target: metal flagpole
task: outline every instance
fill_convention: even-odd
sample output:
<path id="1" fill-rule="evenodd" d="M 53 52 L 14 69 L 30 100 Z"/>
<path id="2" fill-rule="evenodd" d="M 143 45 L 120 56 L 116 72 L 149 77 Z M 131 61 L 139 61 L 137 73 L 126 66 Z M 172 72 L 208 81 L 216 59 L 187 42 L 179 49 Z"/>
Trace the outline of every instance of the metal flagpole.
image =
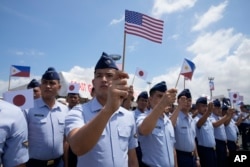
<path id="1" fill-rule="evenodd" d="M 124 38 L 123 49 L 123 53 L 122 66 L 122 71 L 124 71 L 125 67 L 125 56 L 126 42 L 126 33 L 124 30 Z"/>
<path id="2" fill-rule="evenodd" d="M 133 85 L 135 78 L 136 72 L 138 71 L 136 71 L 133 78 L 131 86 L 132 85 Z"/>
<path id="3" fill-rule="evenodd" d="M 180 76 L 180 74 L 179 74 L 175 87 L 176 89 Z"/>
<path id="4" fill-rule="evenodd" d="M 184 90 L 185 88 L 185 84 L 186 78 L 184 76 Z"/>
<path id="5" fill-rule="evenodd" d="M 8 88 L 8 92 L 10 90 L 10 86 L 11 76 L 12 71 L 11 68 L 12 70 L 11 66 L 10 69 L 9 79 Z"/>

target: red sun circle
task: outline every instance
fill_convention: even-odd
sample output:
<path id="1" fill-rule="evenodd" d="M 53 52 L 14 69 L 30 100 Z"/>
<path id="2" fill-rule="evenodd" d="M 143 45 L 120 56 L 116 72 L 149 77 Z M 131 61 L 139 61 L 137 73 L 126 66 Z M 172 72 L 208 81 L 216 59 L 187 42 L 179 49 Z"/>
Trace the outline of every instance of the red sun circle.
<path id="1" fill-rule="evenodd" d="M 139 71 L 139 76 L 143 76 L 144 74 L 144 72 L 143 71 Z"/>
<path id="2" fill-rule="evenodd" d="M 14 96 L 13 100 L 13 104 L 15 104 L 17 106 L 21 106 L 25 104 L 26 100 L 25 96 L 20 94 L 15 96 Z"/>
<path id="3" fill-rule="evenodd" d="M 237 98 L 237 94 L 233 94 L 233 97 L 236 98 Z"/>
<path id="4" fill-rule="evenodd" d="M 74 90 L 74 85 L 70 85 L 69 88 L 70 91 Z"/>

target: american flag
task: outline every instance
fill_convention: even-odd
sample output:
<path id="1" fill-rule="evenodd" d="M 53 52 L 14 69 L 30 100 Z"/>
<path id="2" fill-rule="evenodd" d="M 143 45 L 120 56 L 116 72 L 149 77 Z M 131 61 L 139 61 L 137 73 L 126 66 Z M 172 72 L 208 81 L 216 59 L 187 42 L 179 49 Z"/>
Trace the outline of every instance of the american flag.
<path id="1" fill-rule="evenodd" d="M 126 33 L 139 36 L 147 39 L 157 43 L 162 43 L 163 30 L 164 22 L 161 20 L 156 19 L 140 13 L 132 11 L 125 10 L 125 33 Z"/>

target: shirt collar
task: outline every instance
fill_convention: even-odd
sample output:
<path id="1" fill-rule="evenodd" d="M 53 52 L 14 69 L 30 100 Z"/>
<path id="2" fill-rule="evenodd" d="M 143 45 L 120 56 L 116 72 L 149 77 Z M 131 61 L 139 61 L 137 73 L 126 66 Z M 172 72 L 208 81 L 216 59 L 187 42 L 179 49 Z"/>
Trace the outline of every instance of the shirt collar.
<path id="1" fill-rule="evenodd" d="M 48 107 L 46 103 L 45 103 L 41 97 L 37 99 L 36 98 L 37 105 L 39 108 L 46 107 Z M 52 109 L 59 109 L 57 110 L 61 111 L 60 104 L 61 103 L 55 100 L 55 103 Z"/>

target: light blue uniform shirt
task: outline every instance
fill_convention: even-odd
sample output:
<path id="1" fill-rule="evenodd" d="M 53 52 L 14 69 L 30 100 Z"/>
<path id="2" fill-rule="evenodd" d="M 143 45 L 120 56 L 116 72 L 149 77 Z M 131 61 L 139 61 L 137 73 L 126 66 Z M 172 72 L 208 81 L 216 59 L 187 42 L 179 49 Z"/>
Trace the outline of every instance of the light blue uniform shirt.
<path id="1" fill-rule="evenodd" d="M 137 108 L 134 110 L 134 117 L 136 121 L 138 117 L 138 116 L 146 111 L 142 112 Z"/>
<path id="2" fill-rule="evenodd" d="M 142 161 L 148 165 L 150 166 L 159 167 L 173 167 L 174 165 L 174 147 L 175 139 L 174 130 L 172 124 L 172 123 L 169 118 L 165 115 L 164 116 L 164 117 L 159 118 L 154 129 L 153 130 L 150 134 L 145 136 L 139 135 L 139 139 L 142 153 Z M 137 118 L 136 122 L 138 128 L 140 125 L 147 116 L 153 110 L 149 110 L 151 111 L 139 115 L 138 120 Z"/>
<path id="3" fill-rule="evenodd" d="M 235 122 L 232 118 L 230 122 L 226 127 L 225 125 L 226 136 L 227 134 L 227 140 L 233 141 L 236 142 L 237 140 L 238 127 L 237 126 L 235 123 Z"/>
<path id="4" fill-rule="evenodd" d="M 214 132 L 214 128 L 211 121 L 209 117 L 207 119 L 205 123 L 199 128 L 197 127 L 197 123 L 200 119 L 203 116 L 200 114 L 198 114 L 194 119 L 196 123 L 196 136 L 198 141 L 198 145 L 206 147 L 212 147 L 214 148 L 216 144 L 215 141 Z"/>
<path id="5" fill-rule="evenodd" d="M 21 109 L 7 102 L 0 100 L 0 166 L 2 165 L 5 167 L 13 167 L 23 163 L 27 162 L 29 158 L 28 153 L 28 146 L 27 148 L 28 142 L 27 144 L 28 133 L 27 124 L 25 118 Z"/>
<path id="6" fill-rule="evenodd" d="M 175 141 L 176 139 L 175 148 L 178 150 L 182 151 L 191 152 L 195 150 L 195 139 L 196 135 L 195 128 L 195 122 L 192 117 L 192 116 L 188 114 L 188 115 L 185 114 L 181 111 L 180 110 L 177 120 L 175 128 L 174 126 L 175 134 Z"/>
<path id="7" fill-rule="evenodd" d="M 133 112 L 120 107 L 112 116 L 106 126 L 98 142 L 90 151 L 83 155 L 78 157 L 78 162 L 77 166 L 80 167 L 84 166 L 89 167 L 128 167 L 128 150 L 136 148 L 138 145 L 134 116 Z M 66 135 L 70 134 L 70 131 L 76 128 L 80 128 L 94 118 L 103 107 L 97 100 L 96 97 L 90 101 L 82 105 L 79 105 L 75 107 L 69 112 L 65 122 L 66 124 Z"/>
<path id="8" fill-rule="evenodd" d="M 226 131 L 225 133 L 225 128 L 224 124 L 222 124 L 219 126 L 214 128 L 214 133 L 215 139 L 222 140 L 222 141 L 226 141 L 227 140 Z M 215 122 L 221 119 L 220 117 L 212 113 L 212 115 L 210 117 L 211 121 L 214 122 Z"/>
<path id="9" fill-rule="evenodd" d="M 235 111 L 237 112 L 233 114 L 233 119 L 236 123 L 237 121 L 241 116 L 241 112 L 239 111 Z"/>
<path id="10" fill-rule="evenodd" d="M 29 134 L 28 133 L 29 147 L 29 152 L 30 158 L 42 160 L 48 160 L 57 158 L 63 155 L 63 144 L 64 136 L 65 118 L 67 114 L 68 110 L 67 106 L 61 103 L 56 101 L 52 109 L 47 106 L 41 98 L 34 100 L 34 107 L 26 111 L 26 118 L 27 118 Z"/>

